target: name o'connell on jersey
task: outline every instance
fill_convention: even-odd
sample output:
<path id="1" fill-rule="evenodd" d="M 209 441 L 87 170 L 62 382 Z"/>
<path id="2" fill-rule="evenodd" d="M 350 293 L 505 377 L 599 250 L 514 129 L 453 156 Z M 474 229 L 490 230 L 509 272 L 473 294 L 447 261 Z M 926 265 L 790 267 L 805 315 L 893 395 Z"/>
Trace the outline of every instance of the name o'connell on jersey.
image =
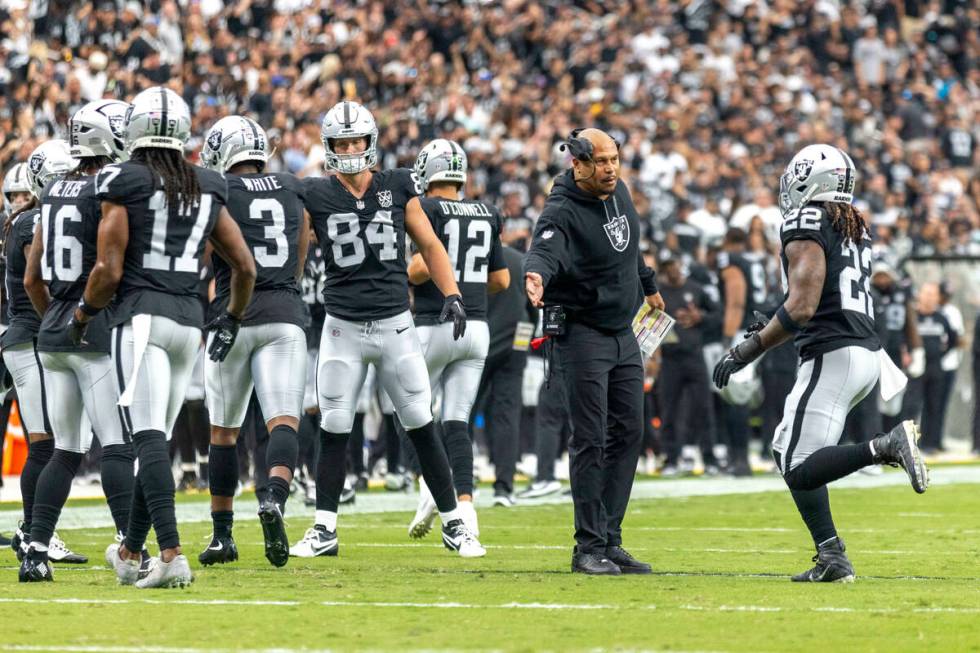
<path id="1" fill-rule="evenodd" d="M 418 182 L 410 169 L 400 168 L 373 173 L 369 187 L 361 198 L 355 197 L 336 176 L 303 179 L 303 193 L 316 235 L 324 256 L 325 277 L 323 296 L 327 313 L 341 319 L 358 322 L 380 320 L 409 310 L 407 267 L 405 257 L 405 210 L 408 202 L 419 194 Z"/>

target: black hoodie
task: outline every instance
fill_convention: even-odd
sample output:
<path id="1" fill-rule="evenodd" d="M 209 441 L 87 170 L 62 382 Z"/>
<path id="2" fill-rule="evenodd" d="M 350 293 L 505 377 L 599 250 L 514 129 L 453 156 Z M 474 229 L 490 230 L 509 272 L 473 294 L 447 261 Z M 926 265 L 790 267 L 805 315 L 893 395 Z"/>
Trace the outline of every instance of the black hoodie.
<path id="1" fill-rule="evenodd" d="M 620 179 L 613 194 L 604 201 L 581 190 L 573 180 L 572 171 L 568 170 L 556 178 L 555 183 L 536 225 L 532 242 L 524 263 L 524 271 L 539 273 L 543 279 L 545 304 L 562 304 L 570 321 L 578 322 L 608 333 L 615 333 L 628 329 L 644 296 L 656 293 L 655 273 L 645 265 L 639 248 L 641 233 L 639 218 L 626 185 Z"/>

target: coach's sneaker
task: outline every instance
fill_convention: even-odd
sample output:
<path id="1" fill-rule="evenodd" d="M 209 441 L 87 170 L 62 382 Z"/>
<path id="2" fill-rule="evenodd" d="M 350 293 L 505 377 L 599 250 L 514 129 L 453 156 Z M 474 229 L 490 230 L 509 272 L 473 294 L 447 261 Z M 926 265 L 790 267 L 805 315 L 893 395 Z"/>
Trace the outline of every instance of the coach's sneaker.
<path id="1" fill-rule="evenodd" d="M 211 541 L 206 549 L 198 555 L 199 563 L 204 566 L 209 566 L 215 564 L 223 564 L 233 562 L 238 560 L 238 552 L 234 539 L 230 536 L 225 537 L 213 536 Z"/>
<path id="2" fill-rule="evenodd" d="M 560 492 L 562 488 L 561 483 L 556 480 L 549 480 L 547 481 L 536 481 L 532 483 L 530 487 L 521 492 L 517 496 L 521 499 L 533 499 L 540 498 Z"/>
<path id="3" fill-rule="evenodd" d="M 476 510 L 473 501 L 458 501 L 457 505 L 460 516 L 468 529 L 474 537 L 479 538 L 480 532 Z"/>
<path id="4" fill-rule="evenodd" d="M 307 530 L 303 538 L 289 549 L 289 555 L 294 557 L 307 558 L 322 556 L 338 556 L 339 542 L 336 532 L 328 531 L 325 526 L 317 525 Z"/>
<path id="5" fill-rule="evenodd" d="M 455 519 L 444 525 L 442 531 L 444 545 L 450 550 L 458 552 L 461 557 L 466 558 L 474 558 L 486 556 L 486 551 L 477 539 L 466 525 L 462 519 Z"/>
<path id="6" fill-rule="evenodd" d="M 48 557 L 50 561 L 58 563 L 73 564 L 86 564 L 88 561 L 88 557 L 71 551 L 56 533 L 54 533 L 49 543 L 48 552 Z"/>
<path id="7" fill-rule="evenodd" d="M 606 557 L 619 567 L 623 574 L 652 574 L 652 567 L 647 563 L 642 562 L 633 557 L 630 553 L 620 546 L 608 546 L 606 549 Z"/>
<path id="8" fill-rule="evenodd" d="M 265 548 L 265 555 L 271 564 L 277 567 L 281 567 L 287 564 L 289 555 L 289 544 L 287 535 L 285 530 L 283 517 L 280 505 L 270 498 L 266 498 L 259 505 L 258 514 L 263 532 Z"/>
<path id="9" fill-rule="evenodd" d="M 143 578 L 136 582 L 136 587 L 141 589 L 185 587 L 193 583 L 193 576 L 186 555 L 178 554 L 171 561 L 165 562 L 159 557 L 151 558 L 149 573 Z"/>
<path id="10" fill-rule="evenodd" d="M 792 577 L 793 582 L 842 582 L 846 583 L 853 582 L 855 578 L 854 568 L 845 553 L 845 547 L 843 541 L 838 537 L 834 537 L 820 544 L 817 549 L 817 554 L 812 559 L 816 564 L 812 569 Z"/>
<path id="11" fill-rule="evenodd" d="M 130 559 L 122 559 L 119 555 L 121 544 L 116 541 L 108 546 L 105 552 L 105 559 L 109 567 L 113 569 L 120 585 L 133 585 L 139 580 L 140 564 L 140 560 Z"/>
<path id="12" fill-rule="evenodd" d="M 573 553 L 571 567 L 572 573 L 582 573 L 588 575 L 599 575 L 618 576 L 623 573 L 619 566 L 612 561 L 604 554 L 589 552 L 579 552 L 576 548 Z"/>
<path id="13" fill-rule="evenodd" d="M 356 497 L 356 491 L 349 479 L 345 479 L 344 485 L 338 500 L 338 504 L 341 505 L 354 504 Z M 315 504 L 315 496 L 314 498 L 314 506 Z"/>
<path id="14" fill-rule="evenodd" d="M 411 484 L 411 480 L 407 474 L 399 472 L 390 472 L 386 474 L 384 485 L 386 491 L 393 492 L 402 492 L 408 490 Z"/>
<path id="15" fill-rule="evenodd" d="M 414 539 L 419 539 L 424 537 L 431 531 L 435 518 L 438 513 L 437 506 L 423 478 L 419 476 L 419 503 L 414 517 L 410 523 L 408 531 L 410 537 Z"/>
<path id="16" fill-rule="evenodd" d="M 18 575 L 19 582 L 48 582 L 53 581 L 53 572 L 48 557 L 47 552 L 41 552 L 31 546 L 21 563 Z"/>
<path id="17" fill-rule="evenodd" d="M 894 428 L 888 434 L 875 438 L 871 443 L 875 464 L 886 464 L 896 467 L 901 466 L 908 475 L 913 489 L 918 493 L 924 493 L 928 487 L 929 481 L 927 469 L 917 445 L 919 434 L 918 428 L 912 420 L 906 420 Z"/>

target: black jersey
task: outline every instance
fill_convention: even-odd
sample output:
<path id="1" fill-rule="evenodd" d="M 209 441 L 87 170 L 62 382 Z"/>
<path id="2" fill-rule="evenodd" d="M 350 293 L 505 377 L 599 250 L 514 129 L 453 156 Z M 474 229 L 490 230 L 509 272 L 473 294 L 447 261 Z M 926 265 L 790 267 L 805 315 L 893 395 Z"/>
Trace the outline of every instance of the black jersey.
<path id="1" fill-rule="evenodd" d="M 110 326 L 126 323 L 133 315 L 144 313 L 167 317 L 181 324 L 200 328 L 203 324 L 203 315 L 198 293 L 199 274 L 206 241 L 210 235 L 222 206 L 226 204 L 226 184 L 224 178 L 215 172 L 194 166 L 201 189 L 201 200 L 187 212 L 177 210 L 184 207 L 168 207 L 161 180 L 142 162 L 129 161 L 104 167 L 96 176 L 97 198 L 124 206 L 128 212 L 129 238 L 125 256 L 123 277 L 116 292 L 116 302 L 110 320 Z"/>
<path id="2" fill-rule="evenodd" d="M 794 213 L 781 226 L 782 251 L 781 256 L 784 271 L 788 277 L 788 260 L 785 254 L 785 247 L 795 240 L 813 240 L 823 248 L 826 259 L 826 274 L 819 304 L 815 314 L 794 340 L 802 361 L 847 346 L 859 346 L 875 351 L 881 347 L 875 327 L 873 299 L 870 288 L 871 266 L 871 240 L 867 237 L 860 243 L 853 242 L 834 229 L 826 212 L 820 206 L 808 206 Z"/>
<path id="3" fill-rule="evenodd" d="M 767 277 L 765 264 L 760 255 L 720 251 L 717 255 L 717 265 L 719 273 L 729 267 L 735 267 L 739 269 L 745 279 L 746 289 L 745 308 L 742 321 L 738 328 L 744 329 L 756 321 L 752 312 L 759 310 L 765 305 L 767 294 Z M 724 283 L 719 282 L 720 293 L 724 296 Z"/>
<path id="4" fill-rule="evenodd" d="M 296 277 L 298 270 L 298 245 L 303 222 L 304 208 L 300 183 L 294 176 L 286 173 L 227 175 L 227 209 L 239 226 L 246 242 L 255 259 L 257 275 L 251 301 L 242 319 L 245 326 L 271 323 L 288 323 L 303 327 L 306 321 L 304 307 Z M 222 258 L 216 256 L 212 258 L 216 283 L 215 299 L 210 310 L 212 316 L 220 315 L 227 307 L 230 297 L 231 268 Z"/>
<path id="5" fill-rule="evenodd" d="M 304 179 L 304 196 L 324 258 L 325 269 L 324 300 L 327 313 L 341 319 L 358 322 L 370 321 L 392 317 L 409 309 L 407 270 L 405 255 L 405 208 L 409 200 L 419 194 L 417 178 L 409 169 L 401 168 L 374 173 L 370 184 L 362 199 L 355 198 L 336 177 Z"/>
<path id="6" fill-rule="evenodd" d="M 41 321 L 29 298 L 23 284 L 27 263 L 27 249 L 32 243 L 35 225 L 40 222 L 40 212 L 37 208 L 19 213 L 14 220 L 5 244 L 6 264 L 5 283 L 7 302 L 8 327 L 0 340 L 5 347 L 32 341 L 36 337 Z"/>
<path id="7" fill-rule="evenodd" d="M 434 197 L 421 198 L 421 205 L 435 232 L 446 248 L 465 307 L 468 319 L 486 320 L 487 310 L 487 282 L 489 273 L 506 268 L 499 236 L 502 222 L 501 214 L 494 206 L 472 200 L 453 201 Z M 435 284 L 430 280 L 415 288 L 415 324 L 420 325 L 438 324 L 445 297 Z"/>
<path id="8" fill-rule="evenodd" d="M 959 339 L 958 335 L 942 312 L 938 310 L 932 314 L 918 314 L 918 330 L 921 337 L 925 354 L 927 372 L 942 373 L 941 367 L 942 359 L 948 351 L 957 346 Z"/>
<path id="9" fill-rule="evenodd" d="M 323 252 L 317 243 L 311 243 L 306 259 L 301 284 L 302 298 L 307 310 L 308 318 L 306 327 L 308 347 L 317 348 L 325 317 L 325 308 L 323 299 L 325 279 L 325 269 Z"/>
<path id="10" fill-rule="evenodd" d="M 80 178 L 60 180 L 50 185 L 41 198 L 41 223 L 44 251 L 41 261 L 42 275 L 47 284 L 52 300 L 43 318 L 38 336 L 38 349 L 42 351 L 79 351 L 109 353 L 109 335 L 105 312 L 100 313 L 90 322 L 85 339 L 88 344 L 80 347 L 71 342 L 66 327 L 83 293 L 90 273 L 96 262 L 98 228 L 101 215 L 100 204 L 96 196 L 94 175 Z"/>

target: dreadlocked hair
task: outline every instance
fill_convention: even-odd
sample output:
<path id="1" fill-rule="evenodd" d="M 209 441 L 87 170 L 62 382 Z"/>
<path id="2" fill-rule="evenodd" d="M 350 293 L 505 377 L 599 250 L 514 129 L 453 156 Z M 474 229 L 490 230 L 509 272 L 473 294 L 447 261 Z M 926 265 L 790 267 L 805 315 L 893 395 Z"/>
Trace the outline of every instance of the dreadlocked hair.
<path id="1" fill-rule="evenodd" d="M 66 174 L 64 178 L 68 180 L 78 179 L 89 175 L 92 170 L 98 170 L 109 164 L 114 163 L 112 159 L 105 155 L 97 155 L 99 156 L 84 157 L 78 158 L 78 165 L 73 170 Z"/>
<path id="2" fill-rule="evenodd" d="M 870 234 L 866 218 L 853 205 L 839 202 L 825 202 L 825 210 L 831 219 L 831 223 L 834 229 L 845 236 L 845 240 L 854 243 L 860 243 L 866 234 Z"/>
<path id="3" fill-rule="evenodd" d="M 7 216 L 3 224 L 3 254 L 6 256 L 8 244 L 10 240 L 9 236 L 13 223 L 19 215 L 25 212 L 38 207 L 39 203 L 36 197 L 32 194 L 31 199 L 21 208 Z"/>
<path id="4" fill-rule="evenodd" d="M 131 160 L 143 163 L 149 167 L 151 171 L 163 180 L 165 198 L 169 207 L 176 209 L 179 215 L 192 215 L 191 208 L 196 206 L 200 203 L 201 191 L 200 184 L 194 167 L 185 160 L 180 152 L 175 150 L 156 148 L 139 148 L 132 153 Z"/>

